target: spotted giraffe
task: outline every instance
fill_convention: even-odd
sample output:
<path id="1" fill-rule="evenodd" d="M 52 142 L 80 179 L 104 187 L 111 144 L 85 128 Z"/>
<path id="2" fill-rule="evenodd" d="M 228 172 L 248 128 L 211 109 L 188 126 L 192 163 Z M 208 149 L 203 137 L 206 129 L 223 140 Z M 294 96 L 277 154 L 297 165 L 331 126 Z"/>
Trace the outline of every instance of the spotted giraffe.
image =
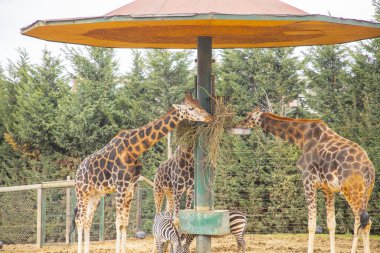
<path id="1" fill-rule="evenodd" d="M 159 166 L 154 179 L 154 197 L 156 209 L 156 214 L 160 213 L 164 197 L 166 196 L 167 204 L 167 211 L 173 212 L 173 217 L 177 218 L 179 213 L 181 196 L 186 192 L 186 209 L 190 209 L 192 203 L 194 191 L 194 155 L 193 157 L 194 147 L 187 147 L 183 145 L 179 145 L 172 157 Z"/>
<path id="2" fill-rule="evenodd" d="M 365 253 L 370 253 L 369 240 L 369 234 L 372 223 L 367 212 L 367 206 L 374 185 L 375 175 L 374 166 L 363 149 L 357 144 L 349 140 L 342 137 L 329 128 L 322 120 L 296 119 L 277 116 L 273 114 L 255 109 L 243 120 L 237 126 L 246 128 L 261 127 L 266 133 L 270 133 L 294 144 L 301 148 L 302 154 L 297 162 L 297 166 L 300 170 L 302 177 L 305 194 L 308 205 L 308 228 L 309 232 L 308 247 L 308 253 L 313 252 L 316 226 L 316 191 L 321 188 L 324 193 L 326 201 L 327 223 L 330 236 L 330 251 L 335 253 L 335 230 L 336 224 L 335 220 L 334 199 L 335 193 L 342 193 L 350 205 L 355 217 L 354 232 L 354 236 L 351 253 L 355 253 L 357 248 L 358 236 L 359 229 L 362 233 Z"/>
<path id="3" fill-rule="evenodd" d="M 76 173 L 76 180 L 75 184 L 76 188 L 77 204 L 76 222 L 78 234 L 78 253 L 82 252 L 83 231 L 85 239 L 84 252 L 89 253 L 90 235 L 90 229 L 93 217 L 101 196 L 108 193 L 116 192 L 116 253 L 122 252 L 126 252 L 126 233 L 129 217 L 130 204 L 132 200 L 134 186 L 140 175 L 142 166 L 138 159 L 141 154 L 147 150 L 175 128 L 182 120 L 186 119 L 191 121 L 212 122 L 212 116 L 205 111 L 199 104 L 199 102 L 187 94 L 183 103 L 173 105 L 170 111 L 158 119 L 143 126 L 137 129 L 121 131 L 104 147 L 83 160 Z"/>
<path id="4" fill-rule="evenodd" d="M 182 196 L 186 191 L 186 209 L 191 209 L 192 200 L 194 195 L 194 150 L 193 146 L 189 147 L 181 145 L 178 145 L 174 155 L 159 166 L 154 179 L 154 197 L 156 208 L 156 215 L 160 214 L 164 197 L 166 196 L 167 204 L 166 211 L 173 212 L 173 220 L 177 219 L 180 207 L 180 201 Z M 247 222 L 246 215 L 239 211 L 229 210 L 229 222 L 231 234 L 235 235 L 238 247 L 237 252 L 245 252 L 245 244 L 244 235 Z M 184 248 L 186 253 L 190 251 L 190 245 L 196 235 L 188 234 L 182 234 L 182 240 L 184 240 Z M 213 236 L 217 238 L 221 236 Z"/>

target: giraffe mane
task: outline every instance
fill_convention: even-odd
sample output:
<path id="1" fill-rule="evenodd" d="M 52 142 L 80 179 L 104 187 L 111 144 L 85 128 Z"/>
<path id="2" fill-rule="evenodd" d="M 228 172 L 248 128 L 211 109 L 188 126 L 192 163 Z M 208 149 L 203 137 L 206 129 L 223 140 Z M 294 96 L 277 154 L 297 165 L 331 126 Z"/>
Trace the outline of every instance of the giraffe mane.
<path id="1" fill-rule="evenodd" d="M 278 116 L 274 114 L 267 112 L 263 112 L 267 115 L 274 119 L 278 119 L 283 121 L 292 122 L 307 123 L 309 122 L 324 123 L 323 120 L 319 119 L 308 119 L 300 118 L 298 119 L 286 117 Z"/>

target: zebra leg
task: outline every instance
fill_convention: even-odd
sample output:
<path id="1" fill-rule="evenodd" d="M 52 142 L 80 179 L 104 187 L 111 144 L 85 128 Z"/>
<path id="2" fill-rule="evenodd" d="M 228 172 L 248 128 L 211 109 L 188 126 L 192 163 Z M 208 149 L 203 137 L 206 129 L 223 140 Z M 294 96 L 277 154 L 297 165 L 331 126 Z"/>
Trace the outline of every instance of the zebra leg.
<path id="1" fill-rule="evenodd" d="M 229 222 L 230 230 L 231 234 L 235 237 L 237 244 L 237 252 L 241 252 L 239 251 L 245 252 L 245 246 L 246 244 L 244 239 L 244 235 L 247 224 L 247 220 L 245 215 L 242 212 L 238 211 L 229 211 Z"/>
<path id="2" fill-rule="evenodd" d="M 236 242 L 238 243 L 238 248 L 237 252 L 240 252 L 245 253 L 246 243 L 243 237 L 242 237 L 240 241 Z"/>
<path id="3" fill-rule="evenodd" d="M 184 246 L 183 244 L 184 252 L 186 253 L 190 253 L 190 248 L 191 242 L 194 240 L 195 236 L 196 235 L 190 234 L 183 234 L 182 236 L 184 237 L 185 241 Z"/>

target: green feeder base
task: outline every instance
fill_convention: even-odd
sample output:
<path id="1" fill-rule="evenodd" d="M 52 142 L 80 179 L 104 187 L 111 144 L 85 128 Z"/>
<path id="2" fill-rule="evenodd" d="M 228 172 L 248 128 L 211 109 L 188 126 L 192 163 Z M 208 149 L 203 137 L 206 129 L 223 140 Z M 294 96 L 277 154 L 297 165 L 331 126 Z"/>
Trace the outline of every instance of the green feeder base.
<path id="1" fill-rule="evenodd" d="M 191 210 L 180 210 L 179 215 L 179 228 L 181 233 L 189 234 L 204 235 L 222 235 L 230 233 L 229 220 L 229 214 L 228 210 L 201 211 Z"/>

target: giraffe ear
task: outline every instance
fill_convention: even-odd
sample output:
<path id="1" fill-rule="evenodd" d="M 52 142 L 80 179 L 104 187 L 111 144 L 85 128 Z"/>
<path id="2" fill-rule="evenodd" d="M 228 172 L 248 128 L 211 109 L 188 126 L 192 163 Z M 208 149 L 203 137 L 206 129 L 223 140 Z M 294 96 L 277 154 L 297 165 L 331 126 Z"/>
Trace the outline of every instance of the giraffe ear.
<path id="1" fill-rule="evenodd" d="M 177 110 L 180 109 L 180 105 L 176 104 L 173 104 L 172 107 L 173 107 Z"/>
<path id="2" fill-rule="evenodd" d="M 252 111 L 253 112 L 260 112 L 261 111 L 260 106 L 256 106 Z"/>
<path id="3" fill-rule="evenodd" d="M 190 92 L 186 92 L 185 95 L 185 99 L 187 100 L 191 100 L 189 101 L 193 100 L 192 93 Z"/>

